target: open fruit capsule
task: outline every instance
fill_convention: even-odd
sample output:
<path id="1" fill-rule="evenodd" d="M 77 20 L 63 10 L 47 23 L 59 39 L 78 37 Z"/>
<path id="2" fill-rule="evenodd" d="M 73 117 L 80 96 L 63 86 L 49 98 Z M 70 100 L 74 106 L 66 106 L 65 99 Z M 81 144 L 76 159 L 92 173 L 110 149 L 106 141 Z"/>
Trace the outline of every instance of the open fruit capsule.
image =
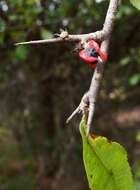
<path id="1" fill-rule="evenodd" d="M 93 40 L 89 40 L 87 43 L 86 41 L 85 48 L 79 52 L 79 54 L 80 58 L 90 66 L 93 68 L 95 68 L 98 60 L 102 61 L 104 64 L 107 60 L 107 55 L 102 52 L 98 43 Z"/>

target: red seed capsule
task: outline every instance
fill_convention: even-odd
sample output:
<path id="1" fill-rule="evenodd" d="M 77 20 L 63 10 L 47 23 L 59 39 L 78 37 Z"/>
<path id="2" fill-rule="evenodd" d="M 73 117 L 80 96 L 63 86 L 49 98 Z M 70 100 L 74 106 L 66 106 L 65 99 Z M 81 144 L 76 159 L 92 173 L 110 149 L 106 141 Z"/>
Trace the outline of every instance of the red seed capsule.
<path id="1" fill-rule="evenodd" d="M 107 55 L 102 52 L 100 48 L 98 43 L 93 40 L 88 41 L 85 45 L 85 48 L 79 52 L 79 55 L 82 60 L 87 63 L 88 63 L 89 66 L 93 68 L 95 68 L 98 60 L 99 60 L 100 57 L 100 59 L 104 64 L 107 60 Z"/>

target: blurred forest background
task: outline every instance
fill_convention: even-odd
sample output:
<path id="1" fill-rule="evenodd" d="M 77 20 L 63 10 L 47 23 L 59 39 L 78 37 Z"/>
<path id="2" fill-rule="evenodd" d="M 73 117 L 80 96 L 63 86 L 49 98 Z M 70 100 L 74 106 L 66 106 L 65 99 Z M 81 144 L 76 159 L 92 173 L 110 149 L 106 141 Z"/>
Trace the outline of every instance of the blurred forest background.
<path id="1" fill-rule="evenodd" d="M 69 115 L 79 103 L 82 96 L 88 90 L 93 72 L 88 66 L 80 61 L 78 57 L 73 51 L 75 44 L 69 43 L 42 45 L 18 46 L 14 46 L 14 43 L 24 41 L 51 38 L 54 33 L 59 33 L 60 28 L 67 28 L 70 33 L 86 33 L 98 30 L 102 28 L 108 5 L 108 0 L 45 0 L 0 0 L 0 190 L 88 190 L 88 187 L 82 159 L 82 149 L 81 138 L 78 129 L 80 118 L 77 116 L 67 127 L 65 121 Z M 140 86 L 140 12 L 133 7 L 128 0 L 123 0 L 122 4 L 118 13 L 115 27 L 113 33 L 111 43 L 109 59 L 109 63 L 106 67 L 100 95 L 96 108 L 93 129 L 94 133 L 103 135 L 122 144 L 128 152 L 129 160 L 132 167 L 136 185 L 138 190 L 140 190 Z"/>

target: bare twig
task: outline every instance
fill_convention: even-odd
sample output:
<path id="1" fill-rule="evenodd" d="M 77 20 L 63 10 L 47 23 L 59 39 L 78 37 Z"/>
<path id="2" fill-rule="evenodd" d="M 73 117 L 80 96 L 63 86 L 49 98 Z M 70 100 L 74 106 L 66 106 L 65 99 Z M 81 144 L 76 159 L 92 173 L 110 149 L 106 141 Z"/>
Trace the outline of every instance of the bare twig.
<path id="1" fill-rule="evenodd" d="M 87 124 L 87 136 L 89 135 L 90 129 L 92 125 L 92 122 L 94 114 L 95 107 L 95 103 L 97 100 L 97 99 L 99 92 L 103 75 L 104 68 L 104 64 L 99 61 L 98 60 L 97 66 L 93 75 L 90 86 L 88 96 L 89 94 L 89 114 Z M 101 44 L 101 50 L 106 54 L 108 54 L 108 50 L 109 46 L 111 32 L 112 32 L 115 19 L 118 6 L 120 2 L 119 0 L 110 0 L 109 6 L 105 20 L 103 30 L 105 34 L 106 38 L 105 39 Z"/>
<path id="2" fill-rule="evenodd" d="M 85 93 L 81 100 L 80 104 L 79 105 L 68 118 L 66 122 L 67 123 L 69 123 L 72 118 L 78 113 L 83 113 L 83 114 L 88 111 L 89 104 L 88 93 L 89 92 Z"/>
<path id="3" fill-rule="evenodd" d="M 108 9 L 103 28 L 103 30 L 87 34 L 83 34 L 69 35 L 67 31 L 63 31 L 58 35 L 59 37 L 57 38 L 41 40 L 39 40 L 24 42 L 16 43 L 15 45 L 37 44 L 59 43 L 60 42 L 85 42 L 90 39 L 93 39 L 102 42 L 101 45 L 101 51 L 102 51 L 106 54 L 108 54 L 108 50 L 110 41 L 110 37 L 113 27 L 115 19 L 118 6 L 120 2 L 120 0 L 110 0 L 109 6 Z M 87 136 L 89 135 L 91 126 L 92 126 L 92 122 L 94 114 L 95 108 L 95 103 L 97 99 L 99 92 L 103 75 L 104 67 L 104 63 L 103 63 L 99 60 L 91 81 L 90 87 L 88 92 L 86 95 L 86 97 L 88 101 L 89 107 L 89 111 L 87 123 Z M 85 108 L 87 105 L 88 104 L 83 104 L 83 101 L 85 97 L 85 95 L 84 95 L 79 105 L 76 109 L 67 120 L 67 123 L 72 119 L 74 115 L 82 111 L 83 113 L 85 109 Z"/>
<path id="4" fill-rule="evenodd" d="M 92 124 L 94 114 L 95 110 L 95 103 L 96 103 L 100 88 L 103 75 L 104 67 L 104 63 L 100 62 L 102 61 L 100 60 L 99 59 L 94 73 L 92 78 L 89 90 L 87 94 L 89 103 L 89 112 L 87 122 L 87 136 L 89 135 Z M 120 2 L 120 0 L 110 0 L 110 1 L 107 13 L 104 24 L 103 29 L 103 33 L 104 39 L 101 44 L 101 51 L 102 51 L 106 54 L 108 54 L 109 43 L 110 41 L 110 37 L 113 27 L 115 19 L 118 6 Z M 78 107 L 74 112 L 74 114 L 72 114 L 72 116 L 76 114 L 76 110 L 78 110 L 79 106 Z"/>
<path id="5" fill-rule="evenodd" d="M 62 34 L 61 32 L 59 36 L 61 37 L 55 38 L 42 40 L 38 40 L 23 42 L 16 43 L 15 45 L 21 45 L 36 44 L 42 44 L 55 43 L 70 42 L 86 41 L 88 39 L 93 39 L 98 41 L 102 41 L 104 38 L 104 32 L 102 31 L 97 31 L 92 33 L 86 34 L 78 34 L 72 35 L 68 34 L 68 35 L 63 37 L 61 34 Z"/>

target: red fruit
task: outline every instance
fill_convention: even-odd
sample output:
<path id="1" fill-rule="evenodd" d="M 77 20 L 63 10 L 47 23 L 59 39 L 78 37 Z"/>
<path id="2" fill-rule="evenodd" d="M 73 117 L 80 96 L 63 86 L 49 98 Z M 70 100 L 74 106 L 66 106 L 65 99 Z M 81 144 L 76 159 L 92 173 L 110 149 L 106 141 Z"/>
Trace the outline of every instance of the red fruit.
<path id="1" fill-rule="evenodd" d="M 102 61 L 104 64 L 107 60 L 107 55 L 104 54 L 101 50 L 98 43 L 93 40 L 89 40 L 85 45 L 85 48 L 79 52 L 79 56 L 84 62 L 88 63 L 89 66 L 93 68 L 97 67 L 96 66 L 96 64 L 99 58 L 99 56 Z"/>

